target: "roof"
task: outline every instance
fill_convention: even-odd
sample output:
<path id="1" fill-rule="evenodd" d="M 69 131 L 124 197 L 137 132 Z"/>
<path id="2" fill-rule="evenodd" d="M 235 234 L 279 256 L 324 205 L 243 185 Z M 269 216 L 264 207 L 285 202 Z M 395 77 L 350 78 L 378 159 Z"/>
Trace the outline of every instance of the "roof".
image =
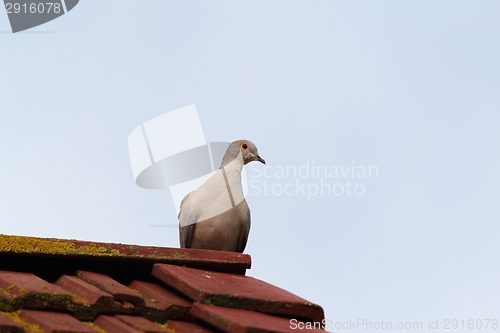
<path id="1" fill-rule="evenodd" d="M 324 318 L 323 308 L 287 291 L 245 274 L 251 266 L 251 259 L 249 255 L 238 253 L 206 250 L 153 247 L 69 240 L 0 235 L 0 332 L 117 333 L 155 333 L 166 332 L 189 333 L 228 332 L 234 333 L 255 332 L 296 332 L 299 327 L 310 328 L 307 332 L 326 332 L 318 326 Z"/>

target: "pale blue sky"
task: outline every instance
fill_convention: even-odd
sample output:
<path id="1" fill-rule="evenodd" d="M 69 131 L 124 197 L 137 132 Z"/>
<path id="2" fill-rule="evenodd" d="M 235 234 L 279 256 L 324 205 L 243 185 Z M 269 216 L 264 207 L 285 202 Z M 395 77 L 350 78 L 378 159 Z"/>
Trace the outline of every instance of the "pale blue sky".
<path id="1" fill-rule="evenodd" d="M 168 191 L 141 189 L 134 184 L 126 140 L 132 130 L 147 120 L 180 107 L 196 104 L 207 141 L 253 140 L 273 173 L 278 166 L 299 168 L 305 164 L 328 167 L 377 166 L 378 178 L 345 178 L 255 177 L 265 169 L 261 164 L 248 165 L 249 180 L 257 187 L 267 181 L 275 190 L 296 184 L 363 184 L 364 195 L 257 195 L 251 188 L 248 200 L 252 213 L 252 227 L 246 252 L 252 256 L 253 267 L 247 274 L 277 285 L 324 307 L 327 319 L 340 322 L 359 319 L 398 322 L 439 320 L 441 332 L 445 319 L 500 318 L 500 225 L 499 129 L 500 121 L 500 1 L 250 1 L 109 1 L 82 0 L 69 14 L 31 30 L 45 33 L 0 33 L 0 171 L 0 233 L 172 247 L 178 247 L 178 230 L 148 226 L 177 223 L 175 210 Z M 0 31 L 10 31 L 7 15 L 0 15 Z"/>

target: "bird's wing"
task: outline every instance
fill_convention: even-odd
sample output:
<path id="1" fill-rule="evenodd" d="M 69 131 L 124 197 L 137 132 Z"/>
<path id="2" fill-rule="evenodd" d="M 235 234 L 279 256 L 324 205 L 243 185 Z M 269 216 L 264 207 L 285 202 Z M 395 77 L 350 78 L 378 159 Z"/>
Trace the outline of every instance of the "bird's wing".
<path id="1" fill-rule="evenodd" d="M 190 213 L 191 209 L 190 200 L 190 196 L 194 191 L 189 193 L 185 196 L 181 202 L 178 216 L 179 224 L 179 236 L 180 244 L 181 248 L 190 248 L 192 234 L 194 230 L 195 224 L 189 223 L 189 220 L 194 216 Z"/>
<path id="2" fill-rule="evenodd" d="M 179 210 L 178 217 L 179 221 L 181 219 L 181 215 L 183 211 L 183 207 L 185 203 L 188 199 L 190 197 L 191 193 L 195 192 L 193 191 L 192 191 L 188 193 L 182 200 L 180 204 L 180 208 Z"/>
<path id="3" fill-rule="evenodd" d="M 191 192 L 182 200 L 178 217 L 179 221 L 179 236 L 181 248 L 189 248 L 196 243 L 199 243 L 200 239 L 196 240 L 195 237 L 199 237 L 208 238 L 207 232 L 212 233 L 208 229 L 200 234 L 201 229 L 197 228 L 197 223 L 210 220 L 213 226 L 218 226 L 233 214 L 237 214 L 235 222 L 238 221 L 244 222 L 244 227 L 240 233 L 235 233 L 231 235 L 238 244 L 238 249 L 244 250 L 247 240 L 250 227 L 250 215 L 248 207 L 244 199 L 241 187 L 241 177 L 238 172 L 232 170 L 228 166 L 228 175 L 224 176 L 221 169 L 217 171 L 197 189 Z M 234 209 L 235 200 L 237 205 L 242 207 L 235 210 Z M 225 181 L 225 177 L 229 177 L 229 182 Z M 198 233 L 194 234 L 196 229 Z"/>
<path id="4" fill-rule="evenodd" d="M 180 247 L 183 248 L 191 248 L 192 240 L 192 236 L 194 232 L 196 225 L 197 224 L 192 224 L 187 226 L 181 227 L 179 224 L 179 231 Z"/>
<path id="5" fill-rule="evenodd" d="M 248 206 L 246 202 L 246 200 L 244 200 L 244 210 L 245 208 L 244 215 L 243 228 L 238 241 L 237 252 L 243 253 L 244 250 L 246 246 L 249 234 L 251 223 L 250 211 Z"/>

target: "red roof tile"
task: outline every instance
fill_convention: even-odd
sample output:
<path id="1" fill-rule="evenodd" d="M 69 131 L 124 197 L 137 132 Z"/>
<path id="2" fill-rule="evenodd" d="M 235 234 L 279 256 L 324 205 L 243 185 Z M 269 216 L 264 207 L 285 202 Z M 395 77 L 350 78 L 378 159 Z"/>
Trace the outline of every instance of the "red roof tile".
<path id="1" fill-rule="evenodd" d="M 128 302 L 133 304 L 138 307 L 144 305 L 145 301 L 140 293 L 125 286 L 108 276 L 103 274 L 91 272 L 83 271 L 78 271 L 77 276 L 84 281 L 114 296 L 114 299 L 117 301 Z"/>
<path id="2" fill-rule="evenodd" d="M 250 266 L 250 256 L 217 251 L 156 248 L 151 256 L 152 248 L 126 245 L 26 238 L 24 244 L 21 237 L 0 235 L 0 310 L 7 314 L 0 313 L 0 332 L 34 332 L 37 324 L 46 333 L 54 332 L 109 333 L 161 333 L 168 332 L 187 333 L 254 332 L 290 332 L 290 318 L 318 322 L 323 319 L 323 311 L 320 307 L 286 291 L 254 278 L 244 276 L 245 269 Z M 70 254 L 61 253 L 61 244 L 67 249 Z M 186 263 L 199 268 L 180 267 Z M 86 247 L 91 251 L 81 254 Z"/>
<path id="3" fill-rule="evenodd" d="M 68 314 L 64 313 L 53 312 L 33 310 L 22 310 L 20 317 L 30 323 L 36 324 L 36 325 L 45 330 L 46 333 L 58 332 L 77 333 L 99 333 L 99 332 Z"/>
<path id="4" fill-rule="evenodd" d="M 19 324 L 15 321 L 6 315 L 2 313 L 0 313 L 0 332 L 22 333 L 24 332 L 23 326 Z"/>
<path id="5" fill-rule="evenodd" d="M 144 333 L 141 331 L 112 316 L 104 315 L 100 315 L 94 322 L 94 324 L 105 330 L 110 333 Z"/>
<path id="6" fill-rule="evenodd" d="M 14 296 L 20 296 L 26 294 L 27 292 L 34 293 L 60 294 L 64 294 L 66 291 L 41 279 L 33 274 L 29 273 L 15 272 L 4 271 L 0 271 L 0 288 L 4 289 L 9 295 Z"/>
<path id="7" fill-rule="evenodd" d="M 167 324 L 165 326 L 173 330 L 177 333 L 209 333 L 220 332 L 220 331 L 214 328 L 210 329 L 205 326 L 201 326 L 199 323 L 195 323 L 182 321 L 169 320 Z"/>
<path id="8" fill-rule="evenodd" d="M 289 292 L 254 278 L 232 274 L 215 272 L 163 264 L 154 264 L 152 275 L 198 302 L 203 303 L 262 312 L 293 317 L 299 316 L 314 321 L 321 322 L 324 318 L 323 308 L 309 302 Z"/>
<path id="9" fill-rule="evenodd" d="M 211 270 L 234 271 L 242 274 L 251 267 L 251 257 L 246 254 L 231 252 L 206 250 L 169 248 L 108 243 L 91 242 L 85 241 L 30 237 L 4 235 L 0 234 L 0 254 L 8 254 L 38 256 L 47 256 L 74 259 L 99 259 L 111 261 L 119 261 L 156 263 L 160 262 L 197 268 L 203 268 Z"/>
<path id="10" fill-rule="evenodd" d="M 192 306 L 192 302 L 182 297 L 175 294 L 174 292 L 166 290 L 157 284 L 143 281 L 133 281 L 129 286 L 129 288 L 139 291 L 145 298 L 145 304 L 151 314 L 144 316 L 148 318 L 158 318 L 162 321 L 169 319 L 188 320 L 192 319 L 189 312 Z"/>
<path id="11" fill-rule="evenodd" d="M 133 327 L 145 332 L 150 333 L 168 333 L 168 331 L 159 325 L 148 320 L 142 317 L 134 316 L 120 315 L 116 315 L 115 317 Z"/>
<path id="12" fill-rule="evenodd" d="M 64 275 L 56 281 L 55 284 L 60 287 L 79 297 L 78 301 L 79 300 L 90 305 L 95 304 L 100 304 L 103 308 L 111 305 L 114 301 L 113 295 L 101 290 L 77 277 L 73 276 Z"/>
<path id="13" fill-rule="evenodd" d="M 55 285 L 49 283 L 30 273 L 0 271 L 0 289 L 3 291 L 0 295 L 0 300 L 3 299 L 4 307 L 8 304 L 13 309 L 22 308 L 43 309 L 47 308 L 57 310 L 65 309 L 68 303 L 73 302 L 73 296 L 65 290 Z"/>
<path id="14" fill-rule="evenodd" d="M 216 327 L 221 329 L 225 332 L 236 333 L 249 333 L 253 332 L 266 333 L 289 333 L 298 331 L 300 327 L 309 332 L 325 332 L 321 329 L 305 329 L 305 325 L 302 321 L 302 325 L 295 325 L 297 322 L 291 322 L 291 319 L 279 317 L 257 312 L 245 310 L 223 307 L 199 304 L 195 303 L 191 309 L 191 313 L 198 318 Z M 320 327 L 320 321 L 316 326 Z"/>

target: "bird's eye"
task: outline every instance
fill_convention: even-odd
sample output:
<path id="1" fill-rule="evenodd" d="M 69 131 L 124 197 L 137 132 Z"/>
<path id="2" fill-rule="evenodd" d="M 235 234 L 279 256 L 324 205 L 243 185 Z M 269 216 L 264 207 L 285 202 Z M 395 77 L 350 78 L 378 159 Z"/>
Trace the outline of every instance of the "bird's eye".
<path id="1" fill-rule="evenodd" d="M 247 149 L 248 147 L 248 145 L 244 143 L 240 146 L 244 149 Z"/>

